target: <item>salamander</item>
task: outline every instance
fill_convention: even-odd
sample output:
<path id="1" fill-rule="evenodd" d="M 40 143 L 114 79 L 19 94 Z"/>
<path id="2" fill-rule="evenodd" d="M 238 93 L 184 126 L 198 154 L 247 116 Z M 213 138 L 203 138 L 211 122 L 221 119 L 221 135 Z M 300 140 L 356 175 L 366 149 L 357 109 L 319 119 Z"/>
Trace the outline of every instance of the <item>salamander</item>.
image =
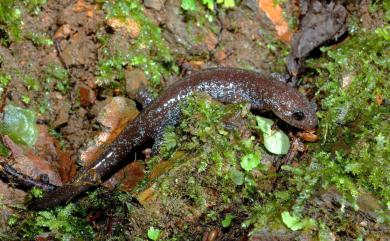
<path id="1" fill-rule="evenodd" d="M 161 138 L 165 128 L 170 125 L 176 125 L 180 120 L 180 109 L 179 102 L 195 92 L 205 92 L 213 98 L 223 103 L 230 103 L 249 102 L 252 110 L 270 110 L 280 118 L 292 126 L 305 130 L 314 129 L 318 123 L 315 111 L 305 96 L 300 93 L 294 88 L 257 72 L 232 68 L 214 68 L 197 72 L 172 84 L 154 101 L 148 106 L 130 123 L 124 129 L 102 154 L 99 158 L 86 168 L 81 168 L 76 177 L 70 184 L 66 184 L 46 194 L 43 198 L 35 200 L 29 205 L 29 209 L 38 210 L 50 208 L 67 203 L 87 190 L 100 184 L 126 163 L 126 157 L 135 148 L 149 141 Z"/>

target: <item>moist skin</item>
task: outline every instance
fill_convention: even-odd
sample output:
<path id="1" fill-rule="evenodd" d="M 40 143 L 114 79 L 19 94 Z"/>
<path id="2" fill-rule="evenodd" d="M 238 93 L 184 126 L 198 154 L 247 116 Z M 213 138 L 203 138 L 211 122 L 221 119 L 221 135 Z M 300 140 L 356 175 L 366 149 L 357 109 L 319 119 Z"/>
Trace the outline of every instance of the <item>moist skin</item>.
<path id="1" fill-rule="evenodd" d="M 39 210 L 54 207 L 68 202 L 80 194 L 93 187 L 97 186 L 112 175 L 126 164 L 126 156 L 135 148 L 147 142 L 161 138 L 165 127 L 169 125 L 176 125 L 180 120 L 180 109 L 178 103 L 194 92 L 205 92 L 213 98 L 224 103 L 230 103 L 249 102 L 252 110 L 271 110 L 281 119 L 292 126 L 305 130 L 314 129 L 317 124 L 317 118 L 314 110 L 307 99 L 293 87 L 256 72 L 232 68 L 215 68 L 198 72 L 176 82 L 170 86 L 133 121 L 129 124 L 105 151 L 102 155 L 89 166 L 80 170 L 73 182 L 57 188 L 40 199 L 34 201 L 29 205 L 30 209 Z"/>

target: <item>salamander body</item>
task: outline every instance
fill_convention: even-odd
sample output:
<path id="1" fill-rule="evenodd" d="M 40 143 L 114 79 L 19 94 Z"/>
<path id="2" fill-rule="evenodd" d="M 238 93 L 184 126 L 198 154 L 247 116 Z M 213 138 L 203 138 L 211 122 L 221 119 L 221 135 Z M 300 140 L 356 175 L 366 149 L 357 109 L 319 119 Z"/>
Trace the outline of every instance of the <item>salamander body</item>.
<path id="1" fill-rule="evenodd" d="M 266 76 L 256 72 L 231 68 L 216 68 L 198 72 L 176 82 L 170 86 L 133 121 L 128 125 L 103 153 L 100 157 L 89 166 L 80 170 L 74 181 L 46 194 L 42 199 L 37 199 L 30 204 L 28 208 L 37 210 L 49 208 L 66 203 L 90 188 L 98 185 L 109 177 L 125 164 L 127 155 L 135 148 L 147 142 L 161 137 L 165 128 L 169 125 L 176 125 L 180 120 L 180 109 L 178 103 L 194 92 L 205 92 L 215 99 L 224 103 L 250 102 L 252 110 L 271 110 L 282 120 L 295 127 L 306 130 L 315 128 L 317 124 L 317 118 L 315 112 L 306 97 L 293 88 L 281 82 L 273 80 Z"/>

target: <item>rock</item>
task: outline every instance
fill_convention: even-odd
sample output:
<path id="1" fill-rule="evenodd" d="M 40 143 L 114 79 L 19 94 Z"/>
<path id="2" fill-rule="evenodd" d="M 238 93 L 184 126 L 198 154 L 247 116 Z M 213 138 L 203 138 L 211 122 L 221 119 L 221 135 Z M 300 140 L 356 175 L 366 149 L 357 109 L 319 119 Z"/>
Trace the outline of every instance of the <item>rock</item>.
<path id="1" fill-rule="evenodd" d="M 97 121 L 104 126 L 113 129 L 120 127 L 121 122 L 131 120 L 135 118 L 139 113 L 136 107 L 134 102 L 124 97 L 116 96 L 118 97 L 113 97 L 111 101 L 107 105 L 103 107 L 102 111 L 98 114 Z"/>
<path id="2" fill-rule="evenodd" d="M 59 43 L 62 50 L 62 56 L 67 66 L 76 65 L 80 65 L 87 66 L 95 62 L 96 57 L 95 54 L 95 45 L 91 38 L 87 36 L 85 32 L 78 32 L 71 36 L 69 40 L 63 40 Z"/>
<path id="3" fill-rule="evenodd" d="M 107 127 L 104 131 L 99 133 L 88 145 L 81 153 L 80 156 L 79 164 L 83 166 L 87 165 L 97 158 L 102 152 L 105 148 L 105 146 L 112 142 L 128 123 L 134 119 L 139 113 L 134 102 L 124 97 L 117 96 L 111 99 L 111 101 L 106 104 L 98 114 L 97 121 L 103 126 Z"/>
<path id="4" fill-rule="evenodd" d="M 55 120 L 53 124 L 54 127 L 56 128 L 63 125 L 67 123 L 69 119 L 69 107 L 65 105 L 63 105 L 59 110 Z"/>
<path id="5" fill-rule="evenodd" d="M 78 91 L 80 99 L 80 102 L 81 106 L 85 107 L 89 106 L 89 105 L 94 103 L 96 100 L 95 92 L 89 87 L 85 85 L 79 85 L 78 87 Z"/>
<path id="6" fill-rule="evenodd" d="M 71 35 L 72 31 L 71 25 L 69 24 L 65 24 L 60 27 L 59 28 L 56 32 L 54 36 L 54 39 L 65 39 Z"/>
<path id="7" fill-rule="evenodd" d="M 129 18 L 128 18 L 124 20 L 117 18 L 111 18 L 106 20 L 106 24 L 116 31 L 121 32 L 125 35 L 128 35 L 129 37 L 134 39 L 138 37 L 140 33 L 141 30 L 138 22 L 133 19 Z"/>
<path id="8" fill-rule="evenodd" d="M 3 182 L 4 181 L 0 181 L 0 187 L 1 203 L 3 205 L 11 205 L 20 204 L 24 202 L 27 195 L 24 191 L 17 189 L 13 188 L 9 185 L 8 184 Z"/>
<path id="9" fill-rule="evenodd" d="M 138 69 L 132 69 L 134 70 L 129 70 L 125 72 L 126 86 L 126 90 L 127 94 L 130 98 L 135 99 L 137 94 L 140 89 L 146 87 L 148 84 L 148 82 L 144 72 Z"/>
<path id="10" fill-rule="evenodd" d="M 214 55 L 215 61 L 219 64 L 221 64 L 223 61 L 224 60 L 228 57 L 227 56 L 225 52 L 226 51 L 221 50 L 217 50 Z"/>
<path id="11" fill-rule="evenodd" d="M 279 241 L 289 241 L 296 240 L 299 234 L 288 229 L 284 227 L 272 227 L 268 228 L 260 229 L 255 229 L 250 232 L 251 233 L 249 239 L 249 241 L 268 241 L 272 240 Z"/>
<path id="12" fill-rule="evenodd" d="M 158 11 L 159 11 L 164 7 L 165 1 L 166 0 L 144 0 L 144 5 L 148 8 L 154 9 Z"/>

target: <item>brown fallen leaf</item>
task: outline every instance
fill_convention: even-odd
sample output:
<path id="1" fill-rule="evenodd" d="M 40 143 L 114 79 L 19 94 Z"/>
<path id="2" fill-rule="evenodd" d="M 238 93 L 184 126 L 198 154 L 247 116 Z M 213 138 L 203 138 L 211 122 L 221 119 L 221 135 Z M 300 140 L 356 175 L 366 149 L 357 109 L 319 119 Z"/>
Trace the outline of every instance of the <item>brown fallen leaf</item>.
<path id="1" fill-rule="evenodd" d="M 51 160 L 45 159 L 43 157 L 39 156 L 33 152 L 33 150 L 24 151 L 21 147 L 16 144 L 8 137 L 4 136 L 3 140 L 5 145 L 10 149 L 12 156 L 13 163 L 7 163 L 20 172 L 34 179 L 39 180 L 42 175 L 47 175 L 51 184 L 59 186 L 62 185 L 62 181 L 57 171 L 55 166 Z"/>
<path id="2" fill-rule="evenodd" d="M 304 132 L 299 132 L 298 131 L 297 136 L 304 141 L 309 142 L 315 142 L 319 140 L 319 136 L 315 134 L 314 135 L 314 131 L 308 131 Z"/>
<path id="3" fill-rule="evenodd" d="M 24 202 L 27 195 L 24 191 L 14 188 L 6 183 L 5 183 L 2 181 L 0 181 L 0 193 L 1 197 L 0 200 L 3 205 L 12 205 L 19 204 Z"/>
<path id="4" fill-rule="evenodd" d="M 282 7 L 281 9 L 280 5 L 275 5 L 275 1 L 273 0 L 258 0 L 259 8 L 264 12 L 274 25 L 277 33 L 277 38 L 287 43 L 291 41 L 292 34 L 289 30 L 287 21 L 284 19 L 283 14 Z"/>
<path id="5" fill-rule="evenodd" d="M 376 102 L 379 106 L 380 105 L 383 103 L 383 96 L 379 95 L 377 95 L 376 98 Z"/>
<path id="6" fill-rule="evenodd" d="M 145 190 L 139 194 L 138 193 L 137 199 L 141 205 L 146 206 L 152 204 L 155 197 L 155 191 L 152 187 Z"/>
<path id="7" fill-rule="evenodd" d="M 80 98 L 80 102 L 81 106 L 86 107 L 92 104 L 96 101 L 96 97 L 95 93 L 91 88 L 86 85 L 82 84 L 80 84 L 77 89 L 78 89 L 78 93 Z"/>
<path id="8" fill-rule="evenodd" d="M 75 176 L 77 167 L 75 161 L 72 160 L 70 151 L 64 150 L 61 147 L 59 141 L 49 134 L 49 128 L 45 125 L 38 125 L 39 133 L 37 141 L 35 145 L 35 149 L 37 150 L 37 155 L 41 157 L 46 160 L 51 160 L 52 164 L 56 169 L 61 178 L 62 182 L 65 183 L 71 180 Z"/>
<path id="9" fill-rule="evenodd" d="M 87 17 L 91 17 L 90 18 L 94 16 L 94 13 L 97 7 L 97 6 L 86 3 L 85 2 L 84 0 L 77 0 L 77 1 L 73 8 L 75 12 L 79 13 L 80 12 L 85 12 Z"/>
<path id="10" fill-rule="evenodd" d="M 144 177 L 144 172 L 145 166 L 143 162 L 139 161 L 134 161 L 123 168 L 112 177 L 103 183 L 104 186 L 113 188 L 114 187 L 119 184 L 121 184 L 120 189 L 124 191 L 131 191 Z"/>
<path id="11" fill-rule="evenodd" d="M 168 171 L 172 168 L 174 163 L 170 161 L 162 161 L 156 165 L 152 170 L 149 176 L 150 179 L 155 179 Z"/>

